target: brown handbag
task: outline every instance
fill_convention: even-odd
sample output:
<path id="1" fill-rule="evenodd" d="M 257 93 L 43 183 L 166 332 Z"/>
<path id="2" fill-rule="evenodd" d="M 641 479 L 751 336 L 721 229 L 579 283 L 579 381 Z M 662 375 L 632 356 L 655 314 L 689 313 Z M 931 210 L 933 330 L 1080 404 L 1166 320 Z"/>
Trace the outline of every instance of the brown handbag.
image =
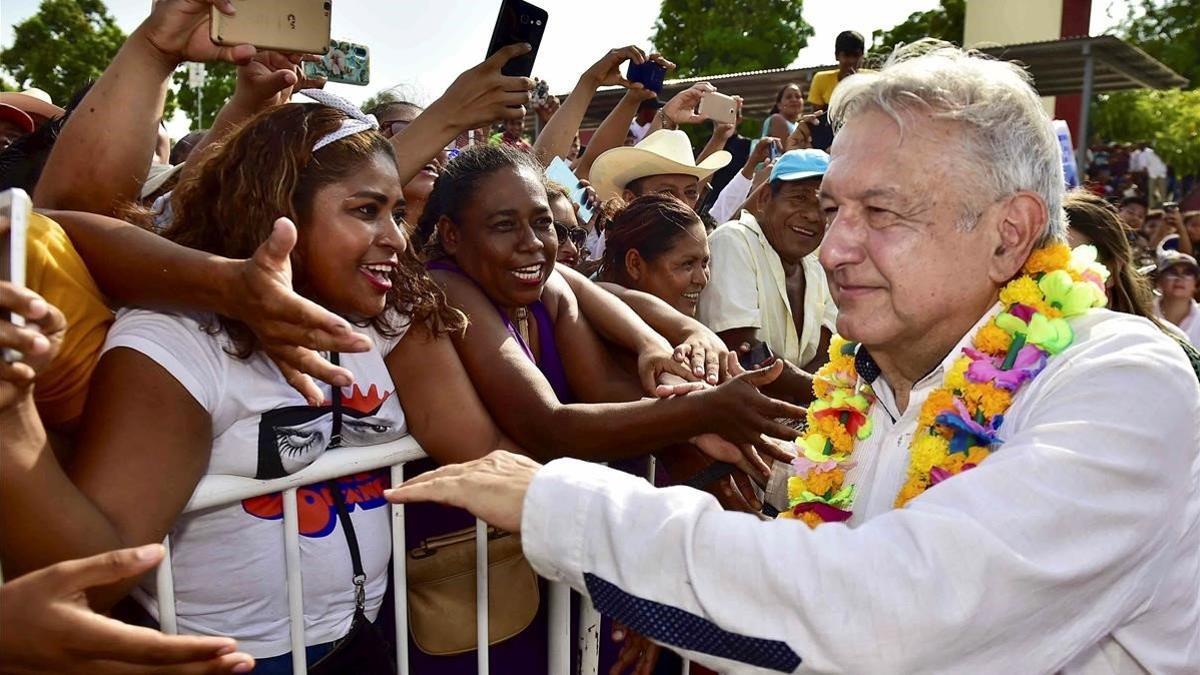
<path id="1" fill-rule="evenodd" d="M 475 527 L 467 529 L 428 539 L 407 552 L 407 567 L 409 628 L 415 644 L 422 652 L 432 655 L 453 655 L 476 649 L 476 544 Z M 523 555 L 519 537 L 490 527 L 488 533 L 488 611 L 489 645 L 494 645 L 517 635 L 532 623 L 538 611 L 540 596 L 536 574 Z"/>

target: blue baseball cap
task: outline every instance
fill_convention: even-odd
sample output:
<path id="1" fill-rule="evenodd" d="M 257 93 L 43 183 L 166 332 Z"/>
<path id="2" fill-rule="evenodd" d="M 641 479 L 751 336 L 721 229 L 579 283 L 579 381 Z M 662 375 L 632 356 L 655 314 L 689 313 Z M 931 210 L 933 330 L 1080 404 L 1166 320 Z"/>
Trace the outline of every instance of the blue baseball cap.
<path id="1" fill-rule="evenodd" d="M 779 157 L 771 172 L 769 181 L 773 182 L 777 180 L 786 181 L 792 181 L 823 176 L 829 165 L 829 155 L 824 151 L 817 149 L 797 149 L 786 152 Z"/>

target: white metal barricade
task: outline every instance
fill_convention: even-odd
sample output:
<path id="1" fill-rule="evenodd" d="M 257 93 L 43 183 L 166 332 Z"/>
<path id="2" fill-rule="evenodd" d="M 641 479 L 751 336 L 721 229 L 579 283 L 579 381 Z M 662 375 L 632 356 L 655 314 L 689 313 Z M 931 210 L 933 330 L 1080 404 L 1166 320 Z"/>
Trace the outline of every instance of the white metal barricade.
<path id="1" fill-rule="evenodd" d="M 366 447 L 336 449 L 325 453 L 304 470 L 282 478 L 268 481 L 217 475 L 203 477 L 183 513 L 236 503 L 244 499 L 282 492 L 286 577 L 290 617 L 290 635 L 294 674 L 303 675 L 307 667 L 305 649 L 302 588 L 296 491 L 298 487 L 361 472 L 390 467 L 392 484 L 398 486 L 404 479 L 404 464 L 427 456 L 410 435 L 394 442 Z M 403 505 L 391 506 L 397 665 L 401 675 L 408 675 L 408 622 L 406 576 L 406 552 Z M 553 675 L 568 675 L 570 668 L 570 588 L 553 582 L 549 597 L 549 672 Z M 486 523 L 477 520 L 477 609 L 477 616 L 478 672 L 482 675 L 489 673 L 487 592 L 488 580 Z M 171 562 L 171 544 L 169 536 L 164 542 L 167 552 L 155 575 L 161 631 L 172 634 L 178 632 Z M 585 654 L 598 652 L 598 617 L 590 631 L 586 623 L 580 627 L 581 647 Z"/>

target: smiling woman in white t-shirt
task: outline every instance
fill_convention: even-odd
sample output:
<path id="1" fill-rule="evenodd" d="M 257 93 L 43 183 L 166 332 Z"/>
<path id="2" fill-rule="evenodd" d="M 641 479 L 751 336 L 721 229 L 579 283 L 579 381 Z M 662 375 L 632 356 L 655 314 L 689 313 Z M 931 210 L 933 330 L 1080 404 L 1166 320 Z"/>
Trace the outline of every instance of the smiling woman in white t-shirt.
<path id="1" fill-rule="evenodd" d="M 170 532 L 179 626 L 182 633 L 228 635 L 259 660 L 287 654 L 290 649 L 279 494 L 180 516 L 182 509 L 205 473 L 272 479 L 299 471 L 334 447 L 375 445 L 411 433 L 430 455 L 444 464 L 479 456 L 498 446 L 502 438 L 475 393 L 446 333 L 463 327 L 466 319 L 449 307 L 417 261 L 395 216 L 404 209 L 401 184 L 392 147 L 361 114 L 317 104 L 286 104 L 254 118 L 204 161 L 194 177 L 183 181 L 174 196 L 175 225 L 165 234 L 175 242 L 221 256 L 247 258 L 278 228 L 281 215 L 295 222 L 298 240 L 291 257 L 297 291 L 350 321 L 375 344 L 371 351 L 333 356 L 355 381 L 323 390 L 325 400 L 314 406 L 290 386 L 244 325 L 219 316 L 127 310 L 114 323 L 92 384 L 71 476 L 90 504 L 63 497 L 79 536 L 63 545 L 73 555 L 159 541 Z M 299 490 L 306 637 L 310 649 L 343 637 L 351 624 L 355 602 L 351 560 L 329 485 L 342 494 L 354 528 L 366 577 L 366 614 L 376 618 L 387 583 L 390 521 L 382 494 L 387 475 L 368 471 Z M 131 582 L 102 588 L 91 599 L 104 608 L 131 591 Z M 133 592 L 150 613 L 156 612 L 152 584 Z"/>

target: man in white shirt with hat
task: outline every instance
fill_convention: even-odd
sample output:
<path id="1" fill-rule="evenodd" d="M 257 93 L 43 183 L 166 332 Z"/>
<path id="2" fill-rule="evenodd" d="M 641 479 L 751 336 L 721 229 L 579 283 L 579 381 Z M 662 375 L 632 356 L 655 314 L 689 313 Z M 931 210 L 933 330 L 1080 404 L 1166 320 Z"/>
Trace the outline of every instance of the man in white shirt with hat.
<path id="1" fill-rule="evenodd" d="M 520 455 L 498 452 L 474 462 L 441 468 L 387 493 L 393 501 L 433 500 L 460 506 L 504 529 L 521 532 L 524 552 L 538 573 L 585 592 L 600 612 L 704 664 L 726 673 L 1013 673 L 1081 675 L 1194 674 L 1200 670 L 1200 386 L 1178 343 L 1143 318 L 1102 309 L 1104 276 L 1088 249 L 1066 250 L 1062 166 L 1056 136 L 1026 73 L 1011 64 L 973 55 L 941 42 L 924 41 L 898 50 L 881 70 L 843 79 L 829 108 L 837 133 L 821 188 L 821 205 L 828 223 L 820 254 L 839 311 L 831 361 L 796 460 L 788 512 L 803 524 L 722 511 L 710 496 L 682 487 L 664 489 L 593 464 L 563 458 L 542 466 Z"/>

